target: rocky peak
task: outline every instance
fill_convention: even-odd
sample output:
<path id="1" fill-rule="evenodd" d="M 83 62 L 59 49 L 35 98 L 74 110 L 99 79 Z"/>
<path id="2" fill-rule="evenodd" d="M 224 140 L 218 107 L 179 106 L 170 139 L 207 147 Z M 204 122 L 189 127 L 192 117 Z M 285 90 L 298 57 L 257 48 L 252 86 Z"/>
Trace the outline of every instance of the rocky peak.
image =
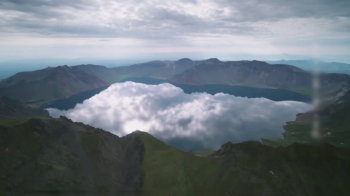
<path id="1" fill-rule="evenodd" d="M 69 66 L 65 65 L 62 65 L 58 66 L 58 68 L 71 68 Z"/>
<path id="2" fill-rule="evenodd" d="M 222 62 L 218 59 L 216 58 L 209 58 L 211 59 L 207 59 L 205 62 L 210 64 L 214 64 Z"/>
<path id="3" fill-rule="evenodd" d="M 186 64 L 193 63 L 193 61 L 191 59 L 187 58 L 183 58 L 181 59 L 180 59 L 174 63 L 178 64 Z"/>

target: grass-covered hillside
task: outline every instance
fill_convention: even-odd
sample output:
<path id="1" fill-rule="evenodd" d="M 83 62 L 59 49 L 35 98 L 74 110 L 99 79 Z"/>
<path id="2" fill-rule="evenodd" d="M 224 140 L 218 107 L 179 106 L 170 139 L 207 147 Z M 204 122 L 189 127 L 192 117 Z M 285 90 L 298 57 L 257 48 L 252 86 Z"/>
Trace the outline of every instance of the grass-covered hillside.
<path id="1" fill-rule="evenodd" d="M 17 122 L 13 121 L 9 124 L 0 120 L 0 193 L 8 193 L 12 195 L 32 194 L 35 195 L 40 193 L 45 195 L 53 193 L 73 193 L 77 194 L 94 193 L 96 194 L 134 192 L 142 185 L 142 155 L 144 150 L 141 142 L 136 138 L 125 140 L 108 132 L 79 123 L 75 123 L 63 117 L 59 119 L 46 118 L 24 119 L 17 119 Z"/>
<path id="2" fill-rule="evenodd" d="M 255 142 L 247 142 L 239 144 L 226 143 L 220 149 L 209 156 L 201 156 L 179 150 L 160 141 L 147 133 L 141 132 L 136 132 L 121 138 L 104 131 L 79 123 L 74 123 L 63 117 L 59 119 L 32 119 L 18 122 L 9 126 L 0 125 L 0 143 L 1 171 L 0 188 L 2 192 L 14 195 L 27 193 L 36 194 L 50 194 L 48 193 L 107 195 L 119 194 L 124 195 L 346 195 L 350 194 L 350 188 L 347 184 L 350 180 L 350 150 L 336 147 L 326 144 L 313 145 L 301 144 L 294 144 L 287 147 L 274 148 Z"/>
<path id="3" fill-rule="evenodd" d="M 247 142 L 239 144 L 228 143 L 223 145 L 221 149 L 209 156 L 202 157 L 188 152 L 184 152 L 169 146 L 154 138 L 150 134 L 138 132 L 145 146 L 145 156 L 143 164 L 144 172 L 144 182 L 141 190 L 147 195 L 345 195 L 350 194 L 350 189 L 347 185 L 350 179 L 348 175 L 350 172 L 350 151 L 347 149 L 337 148 L 328 144 L 309 145 L 301 144 L 294 144 L 287 147 L 274 148 L 255 142 Z"/>
<path id="4" fill-rule="evenodd" d="M 285 131 L 283 134 L 284 138 L 276 141 L 272 141 L 264 139 L 262 139 L 263 143 L 267 145 L 276 146 L 287 146 L 295 142 L 304 143 L 326 142 L 336 146 L 350 148 L 350 123 L 349 119 L 350 115 L 350 100 L 344 103 L 326 106 L 323 110 L 320 111 L 321 120 L 320 133 L 321 137 L 315 140 L 315 139 L 311 137 L 312 122 L 312 112 L 301 114 L 297 117 L 297 121 L 289 122 L 284 126 Z"/>

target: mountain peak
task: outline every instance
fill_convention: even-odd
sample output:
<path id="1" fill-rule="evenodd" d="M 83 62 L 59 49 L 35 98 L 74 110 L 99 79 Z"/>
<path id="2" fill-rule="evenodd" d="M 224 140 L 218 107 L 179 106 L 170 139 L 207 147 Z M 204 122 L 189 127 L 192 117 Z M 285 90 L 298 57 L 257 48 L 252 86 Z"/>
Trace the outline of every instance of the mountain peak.
<path id="1" fill-rule="evenodd" d="M 219 59 L 215 58 L 209 58 L 211 59 L 207 59 L 206 62 L 211 63 L 217 63 L 221 62 Z"/>
<path id="2" fill-rule="evenodd" d="M 186 64 L 194 62 L 190 59 L 188 58 L 187 58 L 183 58 L 178 60 L 174 63 L 179 64 Z"/>
<path id="3" fill-rule="evenodd" d="M 62 65 L 58 66 L 58 68 L 71 68 L 69 66 L 65 65 Z"/>

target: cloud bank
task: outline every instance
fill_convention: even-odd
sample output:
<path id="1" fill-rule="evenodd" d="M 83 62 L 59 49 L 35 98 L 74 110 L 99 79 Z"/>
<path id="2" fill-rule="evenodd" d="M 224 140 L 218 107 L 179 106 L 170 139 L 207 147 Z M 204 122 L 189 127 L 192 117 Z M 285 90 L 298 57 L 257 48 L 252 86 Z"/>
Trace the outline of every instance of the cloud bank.
<path id="1" fill-rule="evenodd" d="M 0 57 L 14 56 L 18 58 L 18 54 L 29 57 L 41 55 L 55 57 L 79 57 L 86 56 L 112 57 L 130 55 L 134 53 L 172 53 L 176 52 L 211 53 L 225 53 L 229 59 L 229 53 L 252 54 L 266 54 L 270 55 L 287 53 L 295 55 L 321 53 L 318 55 L 347 55 L 350 50 L 348 43 L 350 42 L 350 1 L 344 0 L 298 0 L 290 1 L 268 0 L 253 0 L 249 1 L 231 0 L 176 0 L 172 1 L 154 0 L 62 0 L 58 1 L 50 0 L 1 0 L 0 5 L 0 40 L 2 44 Z"/>
<path id="2" fill-rule="evenodd" d="M 241 97 L 237 97 L 221 93 L 214 95 L 203 93 L 186 94 L 179 88 L 167 83 L 158 85 L 148 85 L 131 82 L 113 84 L 104 91 L 78 105 L 73 109 L 66 111 L 62 111 L 55 109 L 49 109 L 50 115 L 54 117 L 64 115 L 77 122 L 82 122 L 111 132 L 119 136 L 123 136 L 136 130 L 145 131 L 166 142 L 182 149 L 191 150 L 196 150 L 206 148 L 217 148 L 223 143 L 228 141 L 239 142 L 250 140 L 258 140 L 262 137 L 272 139 L 281 138 L 283 130 L 282 127 L 286 121 L 294 120 L 297 113 L 304 112 L 310 109 L 310 105 L 303 103 L 290 101 L 276 102 L 261 98 L 250 99 Z"/>

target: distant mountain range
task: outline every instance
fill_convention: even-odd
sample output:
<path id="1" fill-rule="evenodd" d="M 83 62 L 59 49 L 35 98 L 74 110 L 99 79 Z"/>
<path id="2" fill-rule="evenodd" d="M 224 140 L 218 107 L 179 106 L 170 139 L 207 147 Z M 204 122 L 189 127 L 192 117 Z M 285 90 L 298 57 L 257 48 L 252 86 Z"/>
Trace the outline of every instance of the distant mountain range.
<path id="1" fill-rule="evenodd" d="M 267 63 L 272 64 L 286 64 L 295 66 L 308 71 L 313 71 L 316 67 L 320 72 L 331 73 L 340 73 L 349 74 L 350 76 L 350 64 L 334 62 L 312 61 L 314 60 L 282 60 L 278 61 L 266 61 Z"/>
<path id="2" fill-rule="evenodd" d="M 18 73 L 6 79 L 0 81 L 0 96 L 3 95 L 20 100 L 32 106 L 37 107 L 45 103 L 47 103 L 57 99 L 66 98 L 77 93 L 92 89 L 109 85 L 127 77 L 146 76 L 150 76 L 158 78 L 166 78 L 172 75 L 180 72 L 190 67 L 194 64 L 192 61 L 188 61 L 186 59 L 175 62 L 165 61 L 156 61 L 124 67 L 108 68 L 103 66 L 91 65 L 66 66 L 50 67 L 36 71 Z"/>
<path id="3" fill-rule="evenodd" d="M 75 123 L 65 117 L 55 119 L 48 116 L 42 111 L 33 112 L 32 108 L 24 107 L 20 102 L 11 101 L 7 98 L 0 99 L 7 104 L 0 104 L 0 111 L 9 108 L 15 108 L 23 114 L 20 118 L 15 113 L 7 112 L 6 117 L 0 118 L 0 194 L 7 195 L 122 195 L 249 195 L 261 195 L 265 196 L 278 195 L 350 195 L 350 189 L 348 185 L 350 179 L 350 149 L 335 147 L 326 143 L 316 144 L 293 144 L 286 147 L 275 148 L 256 142 L 245 142 L 240 144 L 224 143 L 220 149 L 207 156 L 201 156 L 179 150 L 166 144 L 147 133 L 137 131 L 121 138 L 108 132 L 80 123 Z"/>
<path id="4" fill-rule="evenodd" d="M 55 100 L 69 97 L 77 93 L 109 85 L 127 78 L 136 77 L 150 77 L 164 79 L 174 83 L 185 84 L 221 84 L 247 86 L 263 88 L 276 88 L 294 91 L 311 97 L 311 85 L 312 77 L 311 73 L 291 65 L 279 64 L 274 65 L 259 61 L 230 61 L 224 62 L 217 59 L 211 59 L 200 61 L 193 61 L 189 59 L 181 59 L 177 61 L 155 61 L 123 67 L 107 68 L 103 66 L 91 65 L 66 66 L 50 67 L 36 71 L 18 73 L 4 80 L 0 81 L 0 95 L 6 96 L 20 100 L 34 107 L 38 107 L 45 103 L 51 102 Z M 330 103 L 338 101 L 350 88 L 350 76 L 345 74 L 335 74 L 325 73 L 321 75 L 322 97 Z"/>

